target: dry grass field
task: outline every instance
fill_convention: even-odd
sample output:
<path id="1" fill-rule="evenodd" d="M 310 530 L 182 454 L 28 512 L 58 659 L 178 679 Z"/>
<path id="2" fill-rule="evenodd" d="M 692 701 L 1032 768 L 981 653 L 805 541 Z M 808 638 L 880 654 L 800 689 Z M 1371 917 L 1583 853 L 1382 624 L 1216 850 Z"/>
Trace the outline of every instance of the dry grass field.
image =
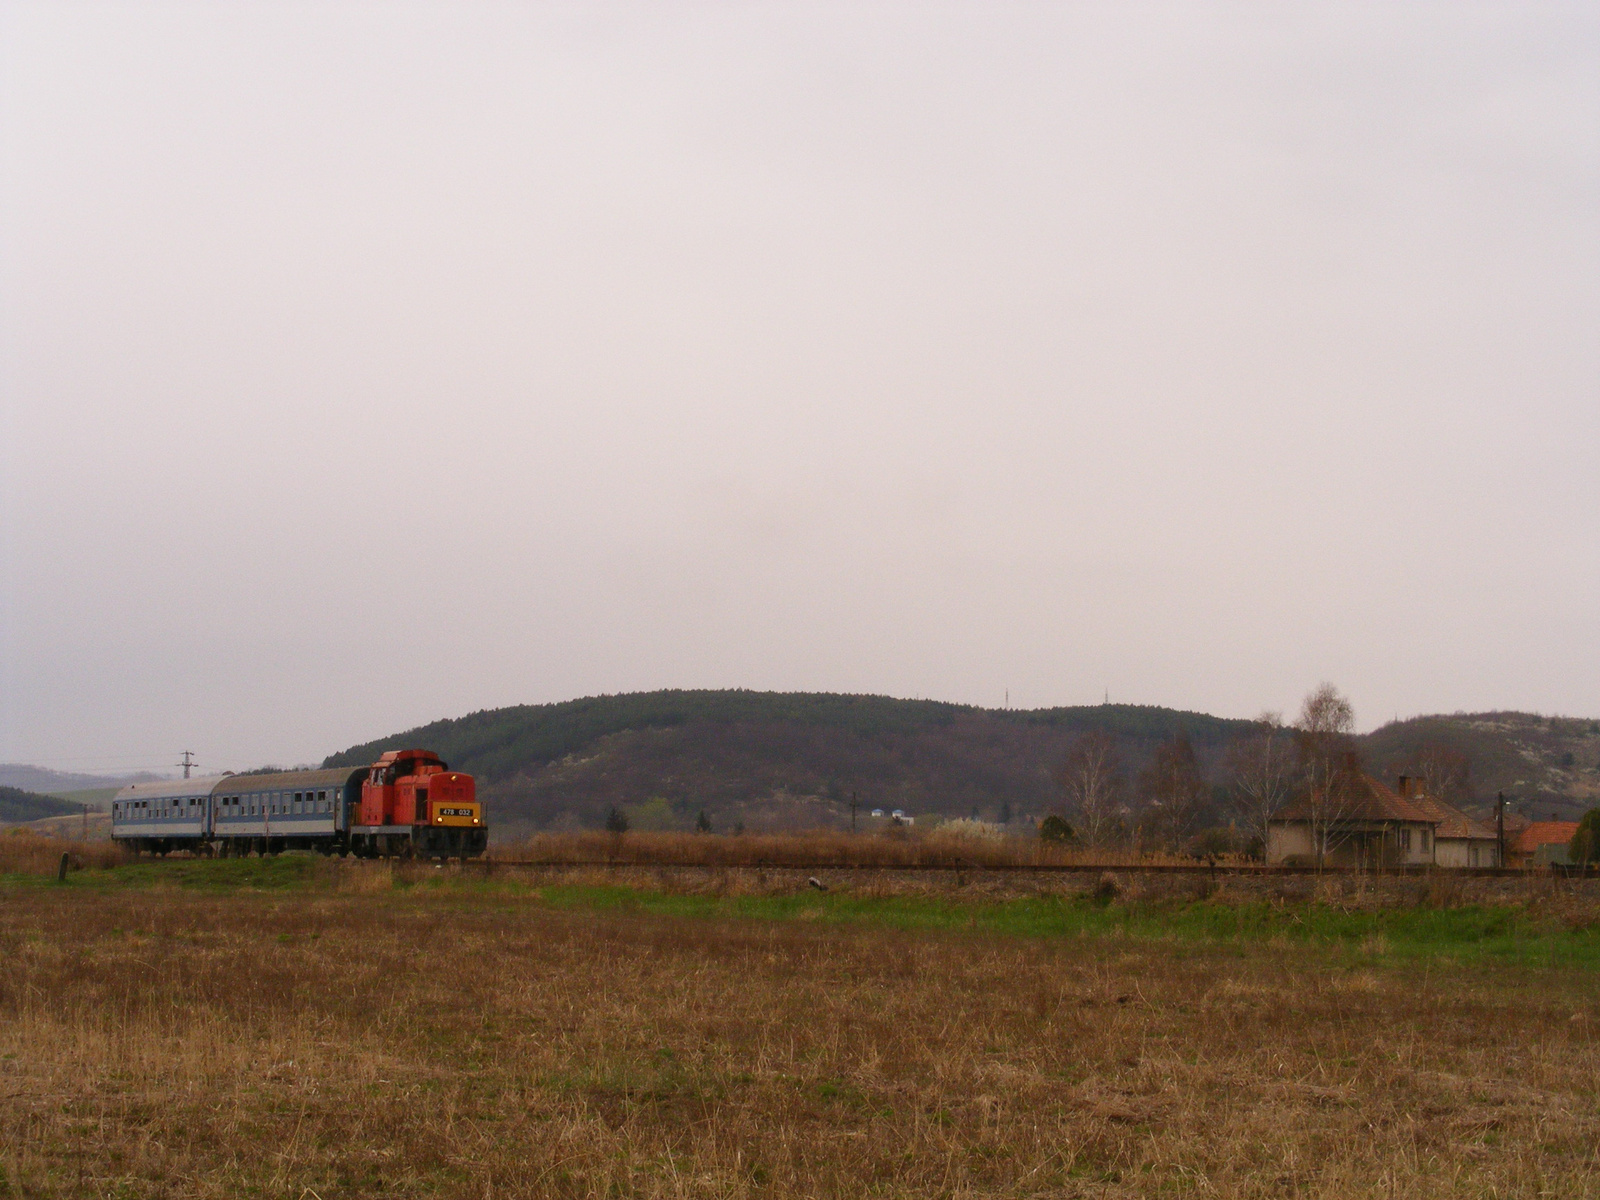
<path id="1" fill-rule="evenodd" d="M 542 833 L 517 842 L 493 846 L 491 859 L 560 863 L 589 862 L 720 866 L 793 865 L 883 866 L 901 868 L 971 865 L 988 867 L 1164 864 L 1195 865 L 1194 858 L 1102 848 L 1094 849 L 1043 842 L 1036 837 L 983 836 L 936 826 L 929 828 L 902 828 L 856 836 L 844 831 L 820 830 L 792 833 L 715 836 L 667 832 L 633 832 L 621 837 L 598 831 Z M 969 831 L 974 825 L 963 821 L 954 828 Z"/>
<path id="2" fill-rule="evenodd" d="M 1235 921 L 1213 900 L 1142 906 L 1050 896 L 980 905 L 920 895 L 769 895 L 723 881 L 690 895 L 628 890 L 582 876 L 519 878 L 291 858 L 141 865 L 76 873 L 66 885 L 13 873 L 0 879 L 0 1195 L 154 1197 L 685 1197 L 1600 1196 L 1600 937 L 1590 908 L 1557 914 L 1359 914 L 1269 905 Z"/>

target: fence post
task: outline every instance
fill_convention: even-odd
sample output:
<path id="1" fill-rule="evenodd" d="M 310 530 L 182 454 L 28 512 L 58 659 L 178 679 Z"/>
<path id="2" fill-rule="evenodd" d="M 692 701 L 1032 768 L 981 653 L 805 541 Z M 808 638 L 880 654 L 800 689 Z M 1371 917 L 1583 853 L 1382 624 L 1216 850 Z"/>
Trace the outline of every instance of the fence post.
<path id="1" fill-rule="evenodd" d="M 60 859 L 57 876 L 57 882 L 66 882 L 69 863 L 69 853 L 63 852 Z"/>

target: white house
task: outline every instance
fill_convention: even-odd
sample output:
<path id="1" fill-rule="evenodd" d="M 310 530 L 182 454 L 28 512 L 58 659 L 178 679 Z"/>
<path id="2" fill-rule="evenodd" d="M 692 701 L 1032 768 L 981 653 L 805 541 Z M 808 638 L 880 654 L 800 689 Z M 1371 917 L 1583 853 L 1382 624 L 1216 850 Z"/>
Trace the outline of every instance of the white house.
<path id="1" fill-rule="evenodd" d="M 1500 846 L 1497 831 L 1485 824 L 1475 820 L 1443 801 L 1426 793 L 1421 779 L 1400 775 L 1398 790 L 1400 796 L 1437 821 L 1434 834 L 1434 864 L 1442 867 L 1461 868 L 1500 867 Z"/>
<path id="2" fill-rule="evenodd" d="M 1320 812 L 1306 798 L 1291 804 L 1270 820 L 1266 852 L 1267 863 L 1318 863 L 1318 841 L 1322 843 L 1321 864 L 1340 867 L 1425 865 L 1433 863 L 1435 819 L 1373 778 L 1362 775 L 1347 799 Z"/>

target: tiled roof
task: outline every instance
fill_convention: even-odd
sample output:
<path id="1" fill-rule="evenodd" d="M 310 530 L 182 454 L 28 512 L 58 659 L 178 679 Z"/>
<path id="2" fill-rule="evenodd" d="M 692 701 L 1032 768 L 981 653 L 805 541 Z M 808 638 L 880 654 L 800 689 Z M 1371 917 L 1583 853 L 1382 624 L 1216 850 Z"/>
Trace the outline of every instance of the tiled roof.
<path id="1" fill-rule="evenodd" d="M 1514 851 L 1521 854 L 1535 854 L 1541 845 L 1569 843 L 1577 832 L 1578 822 L 1551 822 L 1536 822 L 1529 825 L 1518 834 L 1513 844 Z"/>
<path id="2" fill-rule="evenodd" d="M 1358 783 L 1356 794 L 1345 804 L 1337 806 L 1329 815 L 1340 821 L 1367 821 L 1372 822 L 1391 821 L 1437 823 L 1439 819 L 1420 809 L 1412 800 L 1401 797 L 1394 791 L 1370 776 L 1362 776 Z M 1273 819 L 1281 820 L 1308 820 L 1311 816 L 1309 800 L 1301 799 L 1280 810 Z"/>
<path id="3" fill-rule="evenodd" d="M 1486 824 L 1475 820 L 1443 801 L 1428 795 L 1415 793 L 1406 799 L 1413 805 L 1428 814 L 1430 818 L 1438 822 L 1434 835 L 1436 839 L 1455 839 L 1496 840 L 1498 835 L 1495 830 Z"/>

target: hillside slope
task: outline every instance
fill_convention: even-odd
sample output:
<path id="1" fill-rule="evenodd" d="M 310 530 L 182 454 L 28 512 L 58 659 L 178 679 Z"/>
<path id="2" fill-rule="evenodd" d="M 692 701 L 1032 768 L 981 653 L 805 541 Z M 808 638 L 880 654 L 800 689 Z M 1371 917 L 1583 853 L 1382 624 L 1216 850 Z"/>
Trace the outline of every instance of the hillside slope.
<path id="1" fill-rule="evenodd" d="M 37 794 L 54 795 L 70 792 L 115 790 L 132 783 L 152 782 L 169 777 L 149 772 L 140 772 L 118 775 L 102 775 L 59 771 L 21 763 L 0 763 L 0 785 L 20 789 Z"/>
<path id="2" fill-rule="evenodd" d="M 1463 801 L 1485 814 L 1499 792 L 1513 798 L 1513 810 L 1538 819 L 1574 819 L 1600 801 L 1600 721 L 1513 712 L 1484 713 L 1424 716 L 1387 724 L 1366 736 L 1363 748 L 1374 770 L 1385 775 L 1422 772 L 1423 757 L 1431 750 L 1463 756 L 1469 771 Z"/>
<path id="3" fill-rule="evenodd" d="M 1162 708 L 1121 705 L 1018 711 L 872 696 L 734 691 L 661 691 L 494 710 L 434 723 L 329 756 L 326 766 L 360 765 L 399 745 L 434 748 L 455 767 L 478 775 L 498 820 L 533 827 L 596 825 L 612 805 L 635 808 L 636 818 L 668 827 L 687 827 L 703 808 L 720 828 L 739 823 L 754 828 L 847 823 L 852 793 L 862 805 L 953 815 L 1041 812 L 1057 802 L 1051 774 L 1076 734 L 1095 728 L 1117 736 L 1129 769 L 1137 769 L 1155 745 L 1184 729 L 1208 764 L 1247 723 Z"/>

